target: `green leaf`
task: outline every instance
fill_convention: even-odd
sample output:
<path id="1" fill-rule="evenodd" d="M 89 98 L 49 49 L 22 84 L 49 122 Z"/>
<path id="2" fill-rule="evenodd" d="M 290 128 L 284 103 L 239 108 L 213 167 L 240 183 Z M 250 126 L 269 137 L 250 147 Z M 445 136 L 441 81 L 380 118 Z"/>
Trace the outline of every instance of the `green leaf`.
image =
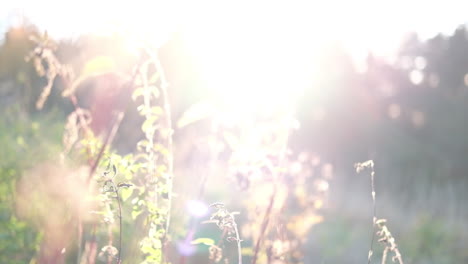
<path id="1" fill-rule="evenodd" d="M 137 88 L 132 94 L 132 100 L 135 101 L 136 101 L 137 98 L 141 96 L 143 96 L 144 92 L 143 88 Z"/>
<path id="2" fill-rule="evenodd" d="M 214 109 L 211 105 L 206 102 L 200 102 L 193 105 L 187 110 L 183 113 L 180 119 L 178 120 L 177 125 L 180 128 L 186 126 L 190 124 L 206 118 L 210 116 L 214 113 Z"/>
<path id="3" fill-rule="evenodd" d="M 254 252 L 252 248 L 250 247 L 243 247 L 241 250 L 242 256 L 253 256 L 254 254 Z"/>
<path id="4" fill-rule="evenodd" d="M 141 129 L 145 132 L 149 131 L 150 129 L 152 130 L 156 128 L 154 126 L 158 119 L 158 117 L 156 116 L 150 116 L 150 117 L 146 119 L 142 125 Z"/>
<path id="5" fill-rule="evenodd" d="M 125 201 L 132 195 L 134 189 L 122 188 L 120 190 L 122 200 Z"/>
<path id="6" fill-rule="evenodd" d="M 134 220 L 143 212 L 140 210 L 138 211 L 132 211 L 131 215 L 133 220 Z"/>
<path id="7" fill-rule="evenodd" d="M 83 69 L 82 74 L 84 76 L 91 76 L 105 73 L 113 71 L 115 69 L 116 65 L 113 58 L 106 56 L 97 56 L 86 63 Z"/>
<path id="8" fill-rule="evenodd" d="M 209 246 L 211 246 L 215 244 L 215 241 L 213 239 L 207 238 L 198 238 L 194 240 L 190 243 L 195 245 L 198 244 L 203 244 Z"/>

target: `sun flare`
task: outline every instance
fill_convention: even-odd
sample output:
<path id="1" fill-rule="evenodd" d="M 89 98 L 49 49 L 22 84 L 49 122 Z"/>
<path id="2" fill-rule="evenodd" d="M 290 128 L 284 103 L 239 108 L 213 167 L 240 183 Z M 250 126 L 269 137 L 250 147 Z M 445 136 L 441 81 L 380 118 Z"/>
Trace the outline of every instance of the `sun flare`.
<path id="1" fill-rule="evenodd" d="M 117 34 L 124 35 L 131 52 L 143 45 L 158 48 L 168 41 L 175 32 L 180 33 L 186 46 L 196 61 L 196 67 L 204 86 L 210 90 L 216 100 L 225 105 L 237 106 L 242 105 L 242 109 L 247 110 L 272 108 L 291 103 L 306 89 L 311 89 L 320 94 L 320 87 L 314 87 L 313 83 L 334 69 L 325 70 L 317 58 L 325 47 L 331 43 L 340 43 L 353 59 L 357 67 L 362 68 L 363 60 L 369 51 L 389 56 L 395 52 L 404 31 L 414 29 L 419 26 L 411 22 L 419 4 L 406 5 L 402 8 L 404 2 L 398 1 L 390 7 L 383 7 L 370 0 L 358 0 L 350 2 L 338 1 L 237 1 L 232 3 L 219 1 L 207 0 L 193 2 L 184 0 L 168 1 L 161 0 L 153 1 L 140 0 L 119 2 L 105 0 L 97 2 L 89 0 L 83 0 L 78 4 L 72 5 L 50 1 L 50 5 L 28 0 L 8 4 L 6 9 L 15 10 L 12 14 L 26 17 L 55 36 L 74 37 L 84 33 L 91 33 L 105 35 Z M 60 13 L 49 10 L 52 3 Z M 399 14 L 399 19 L 394 18 L 395 14 Z M 10 20 L 18 21 L 11 16 Z"/>
<path id="2" fill-rule="evenodd" d="M 196 60 L 196 66 L 204 85 L 225 105 L 239 106 L 248 111 L 255 109 L 267 109 L 289 104 L 307 88 L 311 88 L 313 80 L 320 78 L 324 73 L 318 70 L 322 67 L 316 62 L 321 50 L 330 40 L 335 41 L 350 42 L 351 52 L 362 54 L 364 45 L 357 45 L 355 40 L 363 36 L 362 20 L 347 20 L 351 14 L 362 17 L 356 8 L 355 13 L 336 11 L 333 3 L 323 2 L 289 2 L 237 1 L 233 3 L 214 1 L 198 1 L 194 3 L 187 1 L 150 1 L 138 0 L 129 2 L 102 1 L 91 4 L 96 7 L 90 10 L 86 0 L 80 4 L 72 7 L 59 3 L 61 12 L 45 17 L 32 16 L 32 20 L 38 20 L 51 34 L 69 36 L 74 36 L 87 32 L 98 34 L 124 34 L 130 51 L 143 44 L 158 48 L 170 38 L 172 33 L 179 32 L 191 54 Z M 40 6 L 31 5 L 27 0 L 27 7 L 35 6 L 47 13 L 46 5 Z M 86 14 L 86 19 L 73 19 L 74 14 Z M 20 9 L 26 16 L 32 11 Z M 345 21 L 347 26 L 342 26 Z"/>

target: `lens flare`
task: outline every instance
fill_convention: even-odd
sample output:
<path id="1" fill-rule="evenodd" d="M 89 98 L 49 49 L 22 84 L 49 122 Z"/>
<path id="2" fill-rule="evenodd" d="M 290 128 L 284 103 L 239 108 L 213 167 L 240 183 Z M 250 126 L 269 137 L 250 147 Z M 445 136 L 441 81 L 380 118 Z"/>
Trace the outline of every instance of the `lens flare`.
<path id="1" fill-rule="evenodd" d="M 191 215 L 197 218 L 199 218 L 203 217 L 207 215 L 209 210 L 208 206 L 204 203 L 200 201 L 196 200 L 189 200 L 186 205 L 186 208 L 187 210 L 190 214 Z"/>

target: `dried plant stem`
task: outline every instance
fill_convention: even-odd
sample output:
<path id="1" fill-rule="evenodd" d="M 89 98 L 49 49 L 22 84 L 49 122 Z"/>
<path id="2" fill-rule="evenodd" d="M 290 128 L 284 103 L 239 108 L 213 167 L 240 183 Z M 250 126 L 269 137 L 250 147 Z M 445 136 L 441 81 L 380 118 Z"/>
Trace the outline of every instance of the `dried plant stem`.
<path id="1" fill-rule="evenodd" d="M 371 243 L 369 252 L 368 257 L 368 264 L 370 264 L 372 259 L 373 251 L 373 246 L 376 235 L 379 236 L 378 242 L 385 244 L 385 248 L 383 252 L 381 264 L 385 264 L 388 256 L 388 251 L 392 251 L 395 255 L 391 258 L 393 262 L 398 261 L 399 264 L 403 264 L 403 261 L 401 255 L 393 237 L 386 225 L 386 219 L 377 219 L 376 212 L 376 202 L 375 179 L 375 175 L 374 162 L 371 160 L 365 162 L 356 164 L 355 166 L 358 173 L 366 169 L 370 169 L 371 183 L 371 190 L 373 206 L 373 229 Z"/>
<path id="2" fill-rule="evenodd" d="M 269 221 L 275 200 L 276 194 L 276 185 L 275 185 L 266 211 L 263 219 L 259 236 L 256 242 L 256 245 L 254 251 L 254 255 L 252 260 L 252 264 L 256 264 L 258 258 L 258 254 L 260 249 L 261 243 L 265 235 L 269 222 Z"/>
<path id="3" fill-rule="evenodd" d="M 273 209 L 277 192 L 277 180 L 282 176 L 282 172 L 277 172 L 270 163 L 269 169 L 273 176 L 273 191 L 267 208 L 262 222 L 260 233 L 255 245 L 254 254 L 252 261 L 252 264 L 256 264 L 262 241 L 264 239 L 265 235 Z M 287 148 L 289 140 L 290 132 L 290 127 L 287 128 L 283 135 L 281 148 L 279 152 L 279 163 L 278 167 L 283 168 L 285 164 L 286 158 Z M 288 121 L 292 116 L 292 109 L 288 108 L 287 113 L 284 117 Z"/>
<path id="4" fill-rule="evenodd" d="M 103 144 L 99 151 L 97 156 L 93 163 L 93 164 L 90 169 L 87 180 L 87 186 L 89 186 L 89 184 L 98 166 L 100 161 L 102 158 L 106 148 L 111 144 L 119 127 L 120 127 L 121 121 L 123 120 L 124 114 L 123 112 L 120 112 L 117 116 L 115 121 L 113 125 L 109 131 L 108 132 L 106 136 Z"/>
<path id="5" fill-rule="evenodd" d="M 218 209 L 210 218 L 210 222 L 215 222 L 222 231 L 223 229 L 223 233 L 219 242 L 218 246 L 222 243 L 224 239 L 225 234 L 230 235 L 234 232 L 236 237 L 230 237 L 232 236 L 227 237 L 227 241 L 231 242 L 235 240 L 237 244 L 238 256 L 238 264 L 242 264 L 242 258 L 241 241 L 236 221 L 235 220 L 234 214 L 229 212 L 222 203 L 215 203 L 209 206 Z M 216 261 L 215 259 L 212 260 Z"/>
<path id="6" fill-rule="evenodd" d="M 397 256 L 396 254 L 395 259 L 397 259 L 399 263 L 400 264 L 404 264 L 403 259 L 402 261 L 402 257 L 398 249 L 395 249 L 396 253 L 397 251 Z"/>
<path id="7" fill-rule="evenodd" d="M 118 190 L 119 190 L 117 186 L 113 183 L 114 188 L 117 201 L 118 205 L 118 209 L 119 225 L 119 239 L 118 258 L 118 264 L 122 263 L 121 262 L 121 258 L 122 242 L 122 209 L 121 202 Z"/>
<path id="8" fill-rule="evenodd" d="M 97 157 L 93 160 L 89 160 L 90 165 L 90 170 L 88 176 L 86 180 L 86 185 L 89 189 L 91 180 L 96 170 L 99 163 L 103 156 L 105 150 L 112 142 L 124 116 L 122 112 L 118 114 L 118 115 L 112 127 L 108 132 L 104 142 L 98 153 Z M 77 263 L 80 263 L 81 260 L 82 248 L 83 225 L 80 210 L 78 214 L 78 246 Z M 76 108 L 78 107 L 76 103 L 76 97 L 73 96 L 73 101 Z M 85 117 L 80 117 L 80 122 L 84 122 L 83 119 Z M 89 146 L 87 150 L 90 154 Z M 120 202 L 119 205 L 120 207 Z M 119 252 L 120 254 L 120 249 Z"/>
<path id="9" fill-rule="evenodd" d="M 78 121 L 83 129 L 89 129 L 86 115 L 79 106 L 77 98 L 73 93 L 77 83 L 79 83 L 84 79 L 80 78 L 75 79 L 72 71 L 67 66 L 62 64 L 53 53 L 54 49 L 42 44 L 47 44 L 47 37 L 45 43 L 38 43 L 39 45 L 30 56 L 29 55 L 27 61 L 34 56 L 40 60 L 46 62 L 49 66 L 47 70 L 47 84 L 44 88 L 39 98 L 36 103 L 36 108 L 41 109 L 49 96 L 56 77 L 61 76 L 66 84 L 66 87 L 62 95 L 69 98 L 73 106 L 78 117 Z M 90 186 L 90 182 L 102 158 L 107 147 L 110 146 L 123 119 L 124 113 L 120 111 L 116 117 L 104 140 L 103 144 L 96 158 L 91 159 L 91 151 L 89 146 L 85 149 L 89 155 L 88 163 L 90 167 L 89 173 L 85 182 L 88 189 Z M 83 226 L 81 212 L 81 202 L 79 203 L 77 216 L 78 224 L 78 246 L 77 263 L 81 263 L 82 254 L 83 232 Z M 120 253 L 121 254 L 122 221 L 120 197 L 119 198 L 118 189 L 112 181 L 118 203 L 119 211 L 119 253 L 118 263 L 121 263 Z M 129 89 L 133 87 L 136 77 L 137 72 L 135 72 L 129 84 Z M 36 64 L 36 71 L 45 71 L 40 62 L 40 70 Z M 110 233 L 109 238 L 110 244 L 112 241 L 112 233 Z"/>
<path id="10" fill-rule="evenodd" d="M 386 220 L 384 219 L 381 219 L 377 220 L 376 224 L 379 230 L 377 233 L 380 238 L 379 241 L 380 242 L 384 243 L 385 245 L 384 253 L 382 259 L 382 263 L 386 264 L 386 260 L 388 251 L 392 251 L 394 254 L 393 258 L 392 256 L 392 261 L 394 262 L 398 261 L 399 264 L 403 264 L 401 253 L 400 253 L 394 238 L 386 225 L 385 226 Z"/>
<path id="11" fill-rule="evenodd" d="M 98 154 L 98 155 L 94 161 L 90 161 L 91 165 L 90 170 L 88 176 L 86 180 L 86 185 L 89 189 L 91 180 L 96 170 L 99 163 L 103 156 L 105 150 L 112 142 L 124 116 L 124 113 L 119 113 L 116 120 L 114 124 L 107 134 L 104 142 Z M 78 226 L 78 252 L 77 256 L 78 262 L 79 264 L 81 260 L 82 248 L 83 225 L 81 217 L 81 213 L 79 213 L 78 220 L 79 221 Z M 119 198 L 117 198 L 119 202 L 119 209 L 120 207 L 120 202 Z M 120 212 L 118 217 L 121 218 Z M 118 253 L 120 254 L 120 248 Z M 120 260 L 120 255 L 119 257 Z"/>
<path id="12" fill-rule="evenodd" d="M 374 164 L 373 161 L 370 161 L 371 173 L 371 191 L 373 207 L 373 228 L 371 241 L 370 248 L 368 255 L 368 264 L 370 264 L 373 253 L 373 246 L 375 238 L 376 228 L 376 223 L 377 219 L 376 212 L 376 199 L 375 182 L 374 178 L 375 178 Z"/>
<path id="13" fill-rule="evenodd" d="M 237 245 L 238 255 L 238 264 L 242 264 L 242 258 L 241 241 L 238 230 L 237 225 L 234 221 L 234 224 L 233 224 L 236 236 Z"/>
<path id="14" fill-rule="evenodd" d="M 382 260 L 381 264 L 386 264 L 387 257 L 389 248 L 387 247 L 386 246 L 383 252 L 382 259 Z"/>

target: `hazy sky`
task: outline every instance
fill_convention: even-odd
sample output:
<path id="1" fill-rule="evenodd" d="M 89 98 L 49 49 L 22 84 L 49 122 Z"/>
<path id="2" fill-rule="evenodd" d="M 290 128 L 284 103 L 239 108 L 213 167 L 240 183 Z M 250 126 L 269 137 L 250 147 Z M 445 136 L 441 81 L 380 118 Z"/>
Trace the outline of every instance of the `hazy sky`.
<path id="1" fill-rule="evenodd" d="M 410 31 L 416 31 L 424 38 L 431 37 L 439 32 L 450 34 L 460 25 L 468 21 L 468 1 L 446 0 L 400 0 L 384 1 L 372 0 L 272 1 L 238 0 L 234 1 L 210 0 L 135 0 L 129 1 L 105 0 L 58 1 L 50 0 L 3 0 L 0 9 L 0 30 L 18 22 L 18 17 L 24 16 L 55 38 L 76 36 L 88 32 L 103 34 L 122 31 L 130 37 L 125 38 L 130 47 L 143 42 L 157 46 L 162 44 L 175 30 L 179 32 L 192 54 L 198 60 L 197 68 L 209 87 L 224 89 L 227 98 L 236 103 L 235 96 L 249 92 L 252 106 L 257 106 L 260 98 L 266 93 L 271 97 L 269 101 L 283 101 L 285 92 L 294 94 L 292 87 L 300 91 L 309 85 L 313 79 L 323 77 L 323 65 L 319 65 L 320 48 L 328 45 L 329 40 L 341 42 L 357 63 L 362 62 L 369 50 L 377 54 L 392 58 L 391 54 L 396 51 L 403 35 Z"/>
<path id="2" fill-rule="evenodd" d="M 267 23 L 276 20 L 280 23 L 272 22 L 272 26 L 282 25 L 283 20 L 296 20 L 292 22 L 286 22 L 286 26 L 293 30 L 300 28 L 299 34 L 319 34 L 342 41 L 355 52 L 369 48 L 385 53 L 395 48 L 401 35 L 408 31 L 417 31 L 422 37 L 430 37 L 438 32 L 451 33 L 458 25 L 468 21 L 468 1 L 458 0 L 413 0 L 399 0 L 385 1 L 367 0 L 341 1 L 337 0 L 309 1 L 232 1 L 232 3 L 220 1 L 185 1 L 181 0 L 163 1 L 153 1 L 136 0 L 130 1 L 104 0 L 98 1 L 92 0 L 70 1 L 42 0 L 3 0 L 0 9 L 0 30 L 5 30 L 9 25 L 17 23 L 19 14 L 23 14 L 40 27 L 57 36 L 71 36 L 90 31 L 101 33 L 121 28 L 132 31 L 139 30 L 148 32 L 148 28 L 141 28 L 137 24 L 152 24 L 151 30 L 159 30 L 158 32 L 168 32 L 179 26 L 190 28 L 198 33 L 202 27 L 209 27 L 213 24 L 230 24 L 225 30 L 235 30 L 236 23 L 242 24 L 246 14 L 250 16 L 248 24 Z"/>

